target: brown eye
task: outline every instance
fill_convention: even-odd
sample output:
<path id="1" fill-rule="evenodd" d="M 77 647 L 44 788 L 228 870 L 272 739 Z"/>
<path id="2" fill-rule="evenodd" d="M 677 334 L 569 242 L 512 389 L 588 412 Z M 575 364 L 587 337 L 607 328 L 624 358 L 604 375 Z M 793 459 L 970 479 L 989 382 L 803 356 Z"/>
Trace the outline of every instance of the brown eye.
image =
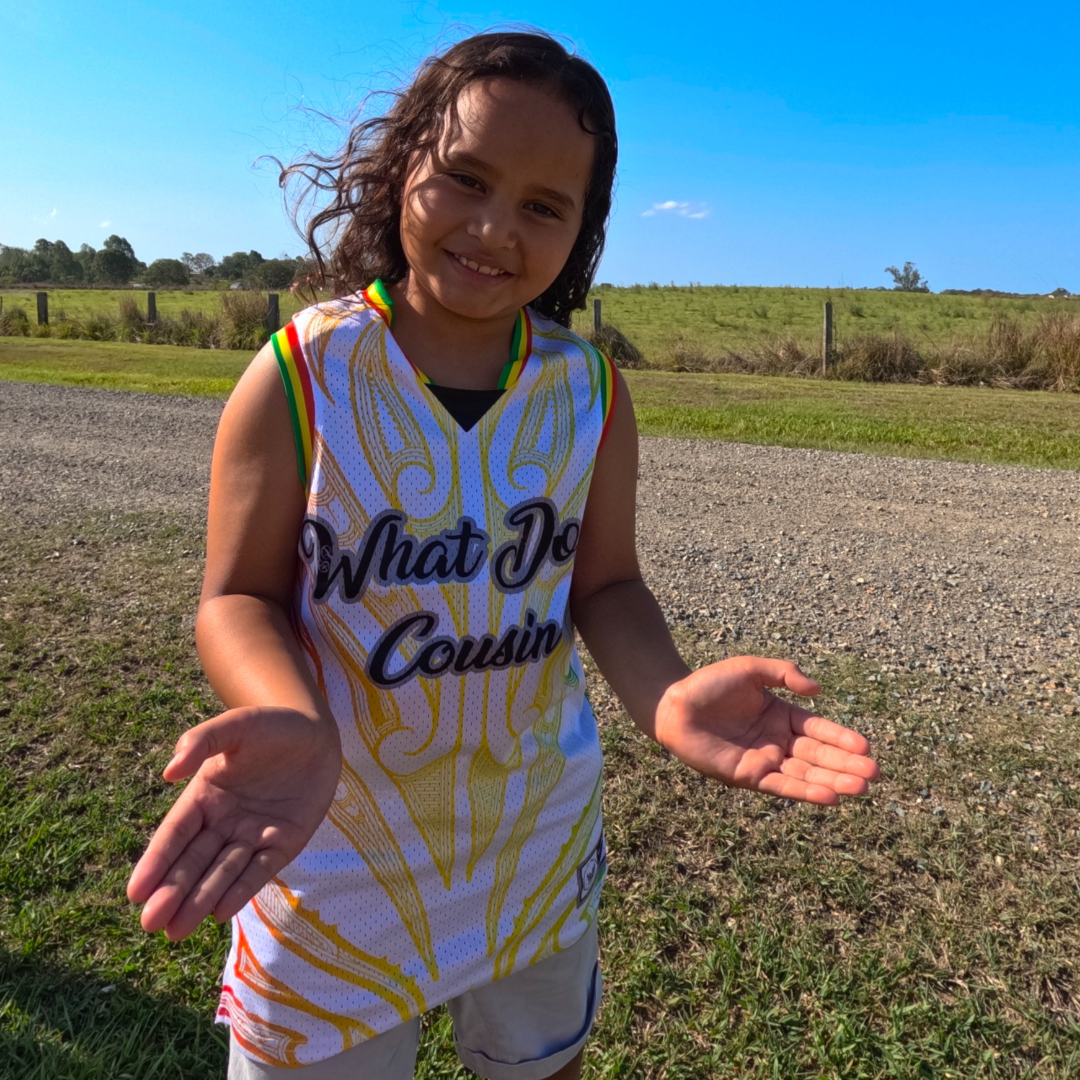
<path id="1" fill-rule="evenodd" d="M 527 204 L 526 208 L 532 210 L 541 216 L 546 217 L 558 218 L 559 216 L 555 210 L 545 204 L 534 202 Z"/>

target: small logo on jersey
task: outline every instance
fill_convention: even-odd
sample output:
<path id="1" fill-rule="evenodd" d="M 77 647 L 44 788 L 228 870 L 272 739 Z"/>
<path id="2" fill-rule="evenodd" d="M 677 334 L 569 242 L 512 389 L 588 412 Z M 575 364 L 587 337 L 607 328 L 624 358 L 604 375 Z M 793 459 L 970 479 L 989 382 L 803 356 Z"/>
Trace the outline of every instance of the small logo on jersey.
<path id="1" fill-rule="evenodd" d="M 595 846 L 577 868 L 576 872 L 578 885 L 577 907 L 581 907 L 589 898 L 602 879 L 606 869 L 606 851 L 603 834 Z"/>

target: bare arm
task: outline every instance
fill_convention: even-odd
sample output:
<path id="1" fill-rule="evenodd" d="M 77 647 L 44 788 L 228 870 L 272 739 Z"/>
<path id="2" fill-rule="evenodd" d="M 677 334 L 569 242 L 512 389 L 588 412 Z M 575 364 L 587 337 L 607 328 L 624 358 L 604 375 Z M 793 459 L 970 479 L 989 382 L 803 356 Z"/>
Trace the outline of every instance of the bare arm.
<path id="1" fill-rule="evenodd" d="M 228 711 L 184 733 L 164 774 L 169 782 L 193 777 L 156 832 L 128 882 L 128 898 L 144 905 L 141 922 L 146 930 L 164 929 L 172 940 L 187 936 L 211 911 L 219 921 L 233 916 L 267 882 L 301 851 L 325 815 L 340 773 L 340 746 L 336 724 L 304 660 L 287 618 L 294 582 L 297 541 L 304 510 L 304 494 L 297 473 L 287 401 L 270 347 L 261 351 L 238 384 L 222 415 L 212 465 L 206 573 L 196 628 L 196 644 L 208 677 Z"/>
<path id="2" fill-rule="evenodd" d="M 791 662 L 754 657 L 729 658 L 692 673 L 679 656 L 655 599 L 642 580 L 635 550 L 635 512 L 638 459 L 636 426 L 627 388 L 621 377 L 609 436 L 598 453 L 575 560 L 571 605 L 574 621 L 600 669 L 640 729 L 698 771 L 734 785 L 818 803 L 834 804 L 840 795 L 863 795 L 878 766 L 866 756 L 870 746 L 862 736 L 771 694 L 767 687 L 782 687 L 809 697 L 821 689 Z"/>

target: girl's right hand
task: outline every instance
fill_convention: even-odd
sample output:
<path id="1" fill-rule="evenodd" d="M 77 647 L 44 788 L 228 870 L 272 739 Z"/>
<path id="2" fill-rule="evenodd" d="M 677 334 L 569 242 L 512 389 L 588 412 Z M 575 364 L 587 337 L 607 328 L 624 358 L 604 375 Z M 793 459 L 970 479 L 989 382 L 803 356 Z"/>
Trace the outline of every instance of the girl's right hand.
<path id="1" fill-rule="evenodd" d="M 157 830 L 132 873 L 127 890 L 130 901 L 143 905 L 141 924 L 146 931 L 164 930 L 170 941 L 185 938 L 211 913 L 219 923 L 233 917 L 257 892 L 299 854 L 327 814 L 339 780 L 341 765 L 340 739 L 335 722 L 287 708 L 247 706 L 228 711 L 187 731 L 178 741 L 175 755 L 163 772 L 169 783 L 193 777 Z"/>

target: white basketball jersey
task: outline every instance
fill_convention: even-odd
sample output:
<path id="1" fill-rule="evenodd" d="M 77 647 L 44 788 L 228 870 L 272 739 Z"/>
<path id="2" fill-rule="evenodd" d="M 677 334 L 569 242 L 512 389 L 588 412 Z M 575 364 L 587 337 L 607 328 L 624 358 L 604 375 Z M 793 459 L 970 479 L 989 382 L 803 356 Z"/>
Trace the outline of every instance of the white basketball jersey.
<path id="1" fill-rule="evenodd" d="M 612 410 L 615 381 L 611 363 L 568 330 L 529 311 L 521 312 L 499 399 L 470 431 L 460 428 L 392 339 L 392 302 L 378 281 L 363 293 L 302 311 L 273 339 L 293 412 L 298 464 L 309 495 L 301 538 L 293 626 L 340 727 L 343 754 L 341 780 L 328 815 L 302 853 L 235 918 L 219 1013 L 247 1055 L 280 1066 L 300 1066 L 332 1056 L 479 985 L 492 982 L 573 944 L 594 920 L 605 862 L 600 803 L 601 752 L 568 614 L 574 554 L 597 451 Z"/>

